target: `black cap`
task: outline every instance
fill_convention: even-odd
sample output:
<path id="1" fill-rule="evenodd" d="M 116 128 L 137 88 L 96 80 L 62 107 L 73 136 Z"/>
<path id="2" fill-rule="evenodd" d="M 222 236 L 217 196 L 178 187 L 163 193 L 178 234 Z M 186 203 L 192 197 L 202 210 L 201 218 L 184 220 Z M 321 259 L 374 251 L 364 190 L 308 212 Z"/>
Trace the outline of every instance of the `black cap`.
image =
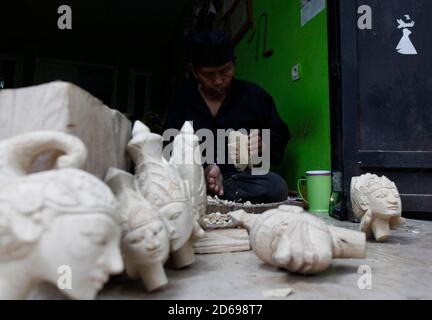
<path id="1" fill-rule="evenodd" d="M 188 46 L 189 60 L 195 68 L 205 66 L 210 67 L 219 66 L 233 60 L 235 56 L 233 47 L 231 43 L 229 35 L 227 33 L 220 31 L 206 31 L 192 36 L 188 42 Z"/>

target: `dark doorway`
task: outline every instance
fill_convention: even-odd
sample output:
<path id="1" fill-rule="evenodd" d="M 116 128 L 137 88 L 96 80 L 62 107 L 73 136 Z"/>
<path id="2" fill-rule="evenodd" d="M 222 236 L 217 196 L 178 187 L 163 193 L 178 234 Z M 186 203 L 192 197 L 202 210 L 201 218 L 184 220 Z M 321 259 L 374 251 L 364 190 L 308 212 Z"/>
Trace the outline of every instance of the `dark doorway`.
<path id="1" fill-rule="evenodd" d="M 329 39 L 330 49 L 333 163 L 334 169 L 343 172 L 343 188 L 345 192 L 347 212 L 343 218 L 353 220 L 349 196 L 351 178 L 367 172 L 384 175 L 395 182 L 402 196 L 403 212 L 404 217 L 432 219 L 432 112 L 432 65 L 429 60 L 432 55 L 432 43 L 429 38 L 432 18 L 432 2 L 427 0 L 344 0 L 342 1 L 329 1 Z M 362 29 L 358 27 L 359 7 L 366 5 L 372 10 L 372 29 Z"/>

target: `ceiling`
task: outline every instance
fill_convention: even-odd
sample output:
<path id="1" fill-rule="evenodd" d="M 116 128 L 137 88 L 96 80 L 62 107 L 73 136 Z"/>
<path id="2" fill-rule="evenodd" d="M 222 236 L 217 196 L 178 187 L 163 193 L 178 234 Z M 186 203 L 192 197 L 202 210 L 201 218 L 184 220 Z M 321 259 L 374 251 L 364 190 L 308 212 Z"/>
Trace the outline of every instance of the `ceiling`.
<path id="1" fill-rule="evenodd" d="M 0 21 L 2 21 L 2 33 L 6 30 L 6 39 L 16 44 L 23 44 L 45 46 L 63 46 L 67 47 L 78 46 L 99 46 L 107 48 L 114 47 L 124 47 L 124 49 L 157 47 L 169 45 L 181 29 L 182 17 L 193 0 L 143 0 L 139 1 L 125 0 L 96 0 L 86 1 L 82 0 L 66 1 L 47 0 L 41 1 L 28 0 L 22 1 L 16 0 L 1 8 Z M 57 11 L 58 7 L 63 4 L 68 4 L 72 10 L 72 30 L 58 30 L 57 21 L 60 15 Z M 2 45 L 6 44 L 3 40 Z"/>

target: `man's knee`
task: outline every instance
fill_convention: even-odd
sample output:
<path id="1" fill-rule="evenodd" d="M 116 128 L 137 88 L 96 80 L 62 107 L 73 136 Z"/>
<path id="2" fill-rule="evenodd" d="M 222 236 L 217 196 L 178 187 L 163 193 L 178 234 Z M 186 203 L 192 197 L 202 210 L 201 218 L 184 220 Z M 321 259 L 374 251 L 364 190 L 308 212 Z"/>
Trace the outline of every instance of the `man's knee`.
<path id="1" fill-rule="evenodd" d="M 265 175 L 253 175 L 249 172 L 245 172 L 234 175 L 232 178 L 224 179 L 224 186 L 225 198 L 228 200 L 235 201 L 242 200 L 243 202 L 250 201 L 253 203 L 264 203 L 279 202 L 287 200 L 288 196 L 288 188 L 284 179 L 276 173 L 270 172 Z"/>
<path id="2" fill-rule="evenodd" d="M 287 200 L 288 196 L 288 187 L 284 179 L 279 175 L 273 172 L 269 172 L 269 173 L 262 177 L 265 179 L 267 188 L 266 196 L 269 200 L 267 201 L 272 202 L 279 202 Z"/>

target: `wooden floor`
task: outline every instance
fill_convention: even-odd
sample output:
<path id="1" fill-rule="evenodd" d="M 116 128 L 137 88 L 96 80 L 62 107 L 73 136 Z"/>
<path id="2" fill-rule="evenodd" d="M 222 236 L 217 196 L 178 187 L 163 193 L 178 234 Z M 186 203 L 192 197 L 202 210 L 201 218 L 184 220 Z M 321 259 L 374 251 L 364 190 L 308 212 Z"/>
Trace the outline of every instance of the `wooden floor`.
<path id="1" fill-rule="evenodd" d="M 407 220 L 407 224 L 394 232 L 391 240 L 385 243 L 368 242 L 368 258 L 359 260 L 353 259 L 335 260 L 327 271 L 315 276 L 303 276 L 290 274 L 284 271 L 262 263 L 251 251 L 230 253 L 197 255 L 197 263 L 186 269 L 177 271 L 167 270 L 170 282 L 167 287 L 152 294 L 143 292 L 140 282 L 127 280 L 121 277 L 113 278 L 98 295 L 98 299 L 218 299 L 265 299 L 263 293 L 267 290 L 293 288 L 292 294 L 283 299 L 432 299 L 432 222 Z M 64 298 L 56 289 L 46 286 L 33 292 L 30 299 L 60 299 Z M 362 265 L 368 266 L 372 273 L 372 290 L 359 289 L 358 284 L 361 274 L 357 272 Z M 358 229 L 358 224 L 342 222 L 326 217 L 325 222 L 352 229 Z"/>

